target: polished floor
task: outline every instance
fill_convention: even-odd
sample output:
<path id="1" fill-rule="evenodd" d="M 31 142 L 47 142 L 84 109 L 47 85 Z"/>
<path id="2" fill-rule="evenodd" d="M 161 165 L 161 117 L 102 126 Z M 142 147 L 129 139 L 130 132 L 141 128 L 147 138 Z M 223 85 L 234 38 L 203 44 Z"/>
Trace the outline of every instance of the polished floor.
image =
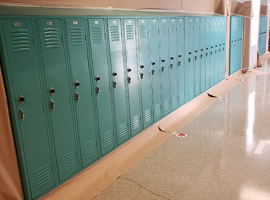
<path id="1" fill-rule="evenodd" d="M 188 136 L 180 138 L 173 134 L 131 169 L 121 176 L 109 187 L 93 199 L 98 200 L 161 200 L 165 199 L 180 200 L 270 200 L 270 81 L 270 73 L 258 75 L 247 76 L 221 99 L 217 100 L 180 130 L 176 133 L 184 133 Z M 260 71 L 270 72 L 270 61 L 267 61 Z"/>

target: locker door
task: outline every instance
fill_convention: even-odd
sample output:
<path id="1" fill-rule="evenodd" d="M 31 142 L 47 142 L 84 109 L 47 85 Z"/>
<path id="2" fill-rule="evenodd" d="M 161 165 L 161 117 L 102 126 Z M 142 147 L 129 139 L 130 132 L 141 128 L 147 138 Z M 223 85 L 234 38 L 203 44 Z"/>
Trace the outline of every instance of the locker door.
<path id="1" fill-rule="evenodd" d="M 97 104 L 98 119 L 100 143 L 101 147 L 101 154 L 103 155 L 113 149 L 115 145 L 114 138 L 113 124 L 112 119 L 113 117 L 111 107 L 111 102 L 109 86 L 108 67 L 106 53 L 107 51 L 105 39 L 104 23 L 104 19 L 99 18 L 97 19 L 88 19 L 90 37 L 91 47 L 91 53 L 93 73 L 93 77 L 92 77 L 95 81 L 95 90 L 94 94 Z"/>
<path id="2" fill-rule="evenodd" d="M 64 49 L 62 39 L 62 33 L 60 21 L 59 19 L 38 19 L 38 24 L 41 48 L 44 72 L 45 73 L 47 100 L 48 102 L 47 107 L 50 111 L 54 139 L 57 162 L 60 181 L 61 182 L 73 174 L 78 171 L 77 157 L 74 128 L 73 125 L 69 91 L 66 71 Z"/>
<path id="3" fill-rule="evenodd" d="M 91 90 L 89 72 L 87 54 L 85 36 L 86 36 L 85 29 L 85 21 L 82 19 L 66 19 L 65 21 L 66 25 L 67 37 L 69 51 L 69 55 L 72 75 L 72 84 L 75 90 L 74 97 L 76 101 L 77 124 L 79 133 L 80 145 L 81 156 L 82 162 L 82 166 L 85 167 L 96 159 L 98 158 L 96 135 L 95 129 L 93 108 L 94 108 L 92 100 Z"/>
<path id="4" fill-rule="evenodd" d="M 201 66 L 201 74 L 200 93 L 203 93 L 206 89 L 206 70 L 205 59 L 205 55 L 206 37 L 206 20 L 205 18 L 201 18 L 201 29 L 200 40 L 201 42 L 199 52 L 200 52 L 200 56 L 199 58 Z"/>
<path id="5" fill-rule="evenodd" d="M 239 25 L 240 31 L 240 70 L 242 66 L 242 50 L 243 36 L 243 17 L 241 17 L 240 26 Z"/>
<path id="6" fill-rule="evenodd" d="M 220 73 L 220 77 L 219 81 L 221 81 L 225 79 L 226 60 L 226 17 L 222 17 L 221 24 L 221 38 L 222 36 L 220 45 L 221 51 L 221 58 L 222 56 L 221 60 L 222 60 L 221 64 Z"/>
<path id="7" fill-rule="evenodd" d="M 186 17 L 185 20 L 185 47 L 186 51 L 185 52 L 186 58 L 185 62 L 186 68 L 184 69 L 188 69 L 185 72 L 186 81 L 185 86 L 186 102 L 187 102 L 193 99 L 195 94 L 194 91 L 194 63 L 193 44 L 194 26 L 192 17 Z"/>
<path id="8" fill-rule="evenodd" d="M 170 78 L 169 67 L 170 63 L 169 58 L 169 36 L 168 32 L 169 20 L 167 19 L 160 19 L 160 47 L 161 65 L 161 69 L 162 67 L 161 74 L 161 84 L 162 104 L 162 112 L 163 116 L 165 116 L 170 113 L 171 109 L 170 90 Z"/>
<path id="9" fill-rule="evenodd" d="M 177 34 L 176 30 L 177 26 L 177 20 L 175 19 L 170 19 L 169 35 L 170 39 L 169 55 L 170 59 L 170 66 L 169 70 L 170 74 L 170 86 L 171 102 L 172 110 L 175 110 L 178 106 L 178 89 L 177 87 L 178 83 L 177 78 L 178 80 L 177 73 L 178 75 L 177 60 Z"/>
<path id="10" fill-rule="evenodd" d="M 149 51 L 148 28 L 148 23 L 147 19 L 138 19 L 138 46 L 139 64 L 137 65 L 140 71 L 141 91 L 142 98 L 143 120 L 143 127 L 145 128 L 149 126 L 153 123 L 154 117 L 152 109 L 152 90 L 151 88 L 152 84 L 151 79 L 152 73 L 150 73 L 151 67 L 150 68 L 149 57 Z M 159 87 L 158 87 L 156 92 L 159 93 L 160 91 Z M 157 27 L 156 26 L 154 30 L 158 31 Z M 157 60 L 152 63 L 156 63 L 159 61 Z M 154 64 L 152 68 L 155 68 Z M 158 51 L 158 49 L 155 50 Z"/>
<path id="11" fill-rule="evenodd" d="M 129 106 L 131 118 L 131 132 L 132 136 L 136 135 L 138 133 L 142 130 L 142 126 L 140 110 L 140 92 L 138 74 L 137 54 L 137 50 L 135 34 L 135 19 L 124 19 L 125 39 L 126 56 L 127 68 L 128 84 L 129 96 L 130 108 Z"/>
<path id="12" fill-rule="evenodd" d="M 211 65 L 210 67 L 211 63 L 210 57 L 211 47 L 211 19 L 212 18 L 208 17 L 206 19 L 206 35 L 205 42 L 206 40 L 205 49 L 205 60 L 206 72 L 206 76 L 205 80 L 206 90 L 210 88 L 210 77 Z"/>
<path id="13" fill-rule="evenodd" d="M 233 18 L 233 16 L 231 16 L 230 19 L 230 45 L 229 60 L 229 75 L 232 75 L 233 73 L 233 44 L 234 46 L 233 41 L 233 21 L 234 23 Z"/>
<path id="14" fill-rule="evenodd" d="M 223 67 L 224 62 L 223 61 L 224 58 L 222 49 L 223 45 L 222 46 L 223 42 L 223 25 L 224 27 L 223 21 L 223 17 L 220 17 L 219 20 L 219 34 L 218 49 L 219 59 L 218 63 L 219 65 L 219 69 L 218 82 L 222 81 L 224 79 L 223 76 L 223 71 L 225 71 L 225 64 Z"/>
<path id="15" fill-rule="evenodd" d="M 127 124 L 127 110 L 125 90 L 125 79 L 124 75 L 123 56 L 122 48 L 121 31 L 120 19 L 108 19 L 109 40 L 110 46 L 111 65 L 112 69 L 113 85 L 114 91 L 113 89 L 115 108 L 115 112 L 117 131 L 118 144 L 122 143 L 127 140 L 129 136 Z M 139 124 L 139 118 L 138 121 Z"/>
<path id="16" fill-rule="evenodd" d="M 194 18 L 194 53 L 194 69 L 195 87 L 195 96 L 197 96 L 200 94 L 201 88 L 200 90 L 201 77 L 201 73 L 200 56 L 200 48 L 201 44 L 200 37 L 200 24 L 201 20 L 199 17 L 195 17 L 197 18 Z"/>
<path id="17" fill-rule="evenodd" d="M 43 106 L 42 91 L 41 91 L 36 53 L 36 48 L 33 42 L 34 40 L 32 29 L 31 19 L 2 19 L 2 29 L 3 33 L 1 38 L 3 46 L 5 43 L 6 51 L 3 52 L 7 61 L 2 58 L 2 68 L 5 75 L 5 83 L 8 96 L 10 112 L 12 120 L 13 130 L 16 141 L 17 152 L 20 159 L 20 169 L 22 177 L 25 194 L 29 199 L 35 198 L 51 188 L 55 186 L 54 173 L 52 167 L 52 162 L 48 134 Z M 25 116 L 25 120 L 22 120 L 23 111 Z"/>
<path id="18" fill-rule="evenodd" d="M 215 69 L 214 76 L 214 84 L 217 84 L 219 79 L 219 68 L 220 64 L 219 66 L 220 61 L 219 46 L 220 34 L 219 30 L 220 28 L 220 24 L 219 17 L 215 17 L 214 20 L 215 24 L 214 31 L 215 38 L 214 42 L 215 40 L 214 47 L 214 60 L 215 58 L 214 65 L 214 71 Z"/>
<path id="19" fill-rule="evenodd" d="M 215 83 L 215 46 L 216 36 L 215 29 L 216 31 L 215 17 L 211 17 L 211 41 L 210 39 L 211 43 L 210 56 L 210 87 L 213 87 Z"/>
<path id="20" fill-rule="evenodd" d="M 150 53 L 150 60 L 152 67 L 151 72 L 150 72 L 152 76 L 152 90 L 153 94 L 154 122 L 158 121 L 161 117 L 161 106 L 162 102 L 161 97 L 161 78 L 160 80 L 161 74 L 161 66 L 159 48 L 159 20 L 157 19 L 150 19 L 149 23 L 150 35 L 149 47 Z M 140 51 L 142 55 L 142 47 Z M 146 41 L 148 40 L 145 40 L 145 44 L 147 44 Z M 147 49 L 147 46 L 145 46 L 145 49 Z"/>
<path id="21" fill-rule="evenodd" d="M 178 60 L 178 88 L 179 102 L 179 106 L 182 106 L 185 102 L 185 62 L 184 64 L 185 58 L 185 20 L 184 18 L 180 18 L 178 19 L 177 34 L 177 38 L 178 38 L 177 42 Z"/>

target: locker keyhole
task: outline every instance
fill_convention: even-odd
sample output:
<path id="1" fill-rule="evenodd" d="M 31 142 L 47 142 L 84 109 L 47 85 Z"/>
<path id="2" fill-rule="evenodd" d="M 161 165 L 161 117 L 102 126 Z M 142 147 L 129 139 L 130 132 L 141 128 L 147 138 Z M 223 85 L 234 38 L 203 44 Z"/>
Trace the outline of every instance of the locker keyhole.
<path id="1" fill-rule="evenodd" d="M 143 69 L 144 67 L 144 65 L 141 65 L 140 68 Z"/>
<path id="2" fill-rule="evenodd" d="M 181 56 L 179 53 L 178 57 L 180 58 Z"/>
<path id="3" fill-rule="evenodd" d="M 128 67 L 127 72 L 131 72 L 133 70 L 129 68 Z"/>
<path id="4" fill-rule="evenodd" d="M 118 75 L 117 74 L 116 72 L 113 72 L 113 75 L 114 77 Z"/>
<path id="5" fill-rule="evenodd" d="M 152 62 L 153 67 L 155 64 L 155 62 Z"/>
<path id="6" fill-rule="evenodd" d="M 19 102 L 22 104 L 25 100 L 25 99 L 21 94 L 19 97 Z"/>
<path id="7" fill-rule="evenodd" d="M 162 61 L 163 64 L 165 61 L 165 59 L 160 60 Z"/>
<path id="8" fill-rule="evenodd" d="M 169 58 L 172 60 L 175 58 L 173 57 Z"/>

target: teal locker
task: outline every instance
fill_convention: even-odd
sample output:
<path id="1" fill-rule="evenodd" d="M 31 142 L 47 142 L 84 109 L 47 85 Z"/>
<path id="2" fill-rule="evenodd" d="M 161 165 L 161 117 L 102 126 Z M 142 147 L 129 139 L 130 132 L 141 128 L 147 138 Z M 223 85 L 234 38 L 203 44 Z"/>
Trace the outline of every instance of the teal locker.
<path id="1" fill-rule="evenodd" d="M 214 61 L 215 59 L 214 64 L 214 84 L 217 84 L 219 80 L 219 76 L 220 60 L 219 46 L 220 36 L 221 38 L 220 33 L 220 24 L 219 17 L 216 17 L 213 19 L 215 24 L 213 32 L 215 36 L 214 37 L 214 42 L 215 40 L 214 47 Z"/>
<path id="2" fill-rule="evenodd" d="M 229 75 L 232 75 L 235 71 L 235 60 L 234 56 L 235 58 L 234 47 L 234 41 L 236 25 L 235 24 L 235 18 L 236 17 L 232 16 L 230 18 L 230 48 L 229 65 Z"/>
<path id="3" fill-rule="evenodd" d="M 151 79 L 156 74 L 154 73 L 159 74 L 156 66 L 155 63 L 158 63 L 158 60 L 153 61 L 152 66 L 153 64 L 153 69 L 152 69 L 151 69 L 149 61 L 149 48 L 148 31 L 149 27 L 157 25 L 157 21 L 155 21 L 154 25 L 152 25 L 151 21 L 149 26 L 148 23 L 147 19 L 138 19 L 138 48 L 139 62 L 138 67 L 140 71 L 141 91 L 142 98 L 143 120 L 143 127 L 145 128 L 149 126 L 153 123 L 154 118 L 154 114 L 152 110 L 152 92 L 151 88 L 152 84 Z M 155 87 L 157 86 L 152 86 L 156 88 L 155 95 L 157 92 L 159 97 L 160 95 L 159 82 L 158 84 L 158 88 Z M 154 31 L 158 31 L 158 27 L 154 27 Z M 159 119 L 160 115 L 156 115 L 157 119 Z M 158 100 L 158 99 L 153 102 L 160 102 Z M 149 71 L 153 70 L 153 74 Z M 158 37 L 158 34 L 155 36 Z M 158 107 L 160 104 L 158 103 Z M 158 49 L 155 50 L 158 51 Z M 159 113 L 160 114 L 160 110 Z"/>
<path id="4" fill-rule="evenodd" d="M 177 28 L 177 43 L 178 61 L 178 90 L 179 102 L 179 106 L 181 106 L 185 104 L 185 62 L 184 64 L 185 58 L 185 20 L 184 18 L 180 18 L 178 19 Z"/>
<path id="5" fill-rule="evenodd" d="M 34 43 L 34 37 L 31 19 L 2 19 L 1 37 L 2 43 L 5 49 L 2 52 L 2 67 L 5 77 L 5 83 L 8 96 L 10 113 L 12 119 L 13 131 L 16 141 L 17 153 L 20 159 L 20 168 L 25 195 L 26 198 L 31 199 L 36 198 L 48 190 L 55 186 L 55 182 L 49 140 L 45 116 L 43 109 L 43 99 L 41 85 L 39 78 L 38 62 L 36 56 L 36 47 Z"/>
<path id="6" fill-rule="evenodd" d="M 193 99 L 195 94 L 194 87 L 194 64 L 193 43 L 194 27 L 193 18 L 191 17 L 186 17 L 185 20 L 185 50 L 186 48 L 185 55 L 186 58 L 185 63 L 186 67 L 185 68 L 185 78 L 186 76 L 185 83 L 185 89 L 186 102 L 187 102 Z"/>
<path id="7" fill-rule="evenodd" d="M 68 86 L 65 61 L 64 48 L 62 38 L 62 33 L 60 19 L 37 19 L 38 25 L 40 44 L 42 56 L 43 66 L 46 84 L 46 92 L 48 103 L 46 108 L 50 111 L 51 121 L 53 132 L 59 177 L 61 183 L 63 181 L 78 171 L 77 155 L 75 142 L 76 140 L 74 130 L 70 101 L 70 92 Z"/>
<path id="8" fill-rule="evenodd" d="M 211 51 L 211 19 L 212 18 L 208 17 L 206 19 L 206 25 L 205 29 L 206 33 L 205 44 L 205 62 L 206 72 L 206 76 L 205 81 L 206 89 L 207 91 L 210 87 L 210 83 L 211 65 L 210 53 Z"/>
<path id="9" fill-rule="evenodd" d="M 159 46 L 159 20 L 157 19 L 150 19 L 149 22 L 149 26 L 150 34 L 149 32 L 150 37 L 149 44 L 150 56 L 150 60 L 152 67 L 151 73 L 152 77 L 152 82 L 153 102 L 153 106 L 154 122 L 158 121 L 161 117 L 161 106 L 162 102 L 161 97 L 161 79 L 160 79 L 162 71 L 160 59 Z M 145 46 L 145 49 L 147 49 L 147 40 L 146 38 L 144 42 Z M 141 53 L 142 48 L 141 47 L 140 51 Z M 148 56 L 148 54 L 145 54 L 145 56 Z M 142 61 L 141 64 L 143 64 Z M 140 46 L 143 47 L 142 45 Z M 144 59 L 147 60 L 146 58 Z"/>
<path id="10" fill-rule="evenodd" d="M 98 122 L 99 128 L 99 133 L 101 149 L 102 156 L 114 148 L 115 144 L 112 118 L 113 118 L 111 106 L 110 92 L 108 72 L 108 63 L 106 55 L 107 55 L 106 46 L 104 24 L 104 19 L 100 18 L 94 18 L 92 19 L 88 19 L 90 37 L 91 49 L 91 56 L 92 62 L 90 67 L 93 69 L 93 78 L 95 83 L 94 87 L 95 87 L 94 95 L 97 103 Z"/>
<path id="11" fill-rule="evenodd" d="M 177 20 L 175 19 L 170 19 L 169 34 L 169 49 L 170 65 L 169 69 L 170 75 L 170 86 L 171 102 L 172 110 L 176 110 L 174 109 L 178 108 L 178 76 L 177 57 Z"/>
<path id="12" fill-rule="evenodd" d="M 194 33 L 193 37 L 194 43 L 194 74 L 195 92 L 195 96 L 196 96 L 200 95 L 201 91 L 200 85 L 201 81 L 201 75 L 200 50 L 201 45 L 200 34 L 200 24 L 201 20 L 200 17 L 196 17 L 192 20 L 194 20 Z"/>
<path id="13" fill-rule="evenodd" d="M 161 66 L 161 82 L 162 110 L 162 116 L 164 116 L 168 115 L 171 111 L 170 86 L 171 88 L 170 81 L 170 76 L 169 69 L 170 71 L 169 64 L 170 66 L 169 55 L 169 32 L 168 34 L 169 19 L 161 18 L 160 21 L 160 46 Z"/>
<path id="14" fill-rule="evenodd" d="M 139 133 L 142 129 L 142 125 L 140 111 L 140 92 L 138 75 L 137 52 L 137 48 L 135 27 L 136 27 L 135 23 L 135 19 L 124 19 L 125 39 L 126 60 L 127 66 L 128 86 L 129 98 L 131 122 L 131 132 L 132 136 L 133 136 Z"/>
<path id="15" fill-rule="evenodd" d="M 210 50 L 210 87 L 213 87 L 215 84 L 215 60 L 216 62 L 215 55 L 215 50 L 216 34 L 216 22 L 215 24 L 216 19 L 215 17 L 211 17 L 211 36 L 210 45 L 211 43 Z"/>
<path id="16" fill-rule="evenodd" d="M 110 46 L 110 50 L 111 62 L 113 82 L 112 81 L 115 107 L 115 112 L 116 124 L 118 144 L 121 144 L 129 138 L 127 123 L 128 116 L 127 115 L 127 105 L 125 91 L 125 79 L 124 75 L 123 56 L 122 48 L 121 29 L 120 19 L 114 18 L 116 19 L 108 19 L 109 40 Z M 139 120 L 134 123 L 139 123 Z"/>
<path id="17" fill-rule="evenodd" d="M 206 88 L 206 71 L 205 56 L 206 38 L 206 18 L 201 18 L 200 26 L 201 30 L 200 37 L 200 50 L 199 48 L 200 55 L 199 59 L 200 61 L 201 69 L 201 73 L 200 80 L 201 78 L 200 87 L 200 93 L 201 93 L 205 92 Z"/>
<path id="18" fill-rule="evenodd" d="M 72 76 L 72 84 L 74 88 L 74 101 L 76 105 L 77 123 L 79 133 L 80 147 L 82 163 L 82 167 L 85 167 L 98 158 L 97 144 L 95 127 L 94 122 L 94 115 L 93 108 L 94 108 L 92 100 L 90 81 L 87 54 L 86 40 L 85 21 L 82 19 L 66 19 L 65 22 L 66 24 L 67 38 L 71 70 Z"/>
<path id="19" fill-rule="evenodd" d="M 220 44 L 221 58 L 221 62 L 220 71 L 219 82 L 225 79 L 226 62 L 226 17 L 222 17 L 221 22 L 221 39 Z"/>

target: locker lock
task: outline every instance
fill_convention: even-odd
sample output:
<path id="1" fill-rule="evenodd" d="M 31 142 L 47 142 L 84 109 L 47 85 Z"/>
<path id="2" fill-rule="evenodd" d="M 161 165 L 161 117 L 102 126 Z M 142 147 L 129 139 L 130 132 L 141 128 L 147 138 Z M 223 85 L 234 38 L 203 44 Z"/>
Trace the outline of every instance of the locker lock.
<path id="1" fill-rule="evenodd" d="M 21 94 L 19 97 L 19 102 L 22 104 L 25 100 L 25 99 Z"/>
<path id="2" fill-rule="evenodd" d="M 195 50 L 195 54 L 196 53 L 199 51 Z"/>
<path id="3" fill-rule="evenodd" d="M 155 65 L 155 62 L 152 62 L 152 65 Z"/>
<path id="4" fill-rule="evenodd" d="M 127 72 L 131 72 L 133 70 L 129 68 L 128 67 Z"/>
<path id="5" fill-rule="evenodd" d="M 155 70 L 153 68 L 152 70 L 152 75 L 156 74 L 155 73 Z"/>
<path id="6" fill-rule="evenodd" d="M 143 79 L 144 75 L 142 72 L 140 75 L 141 79 Z"/>
<path id="7" fill-rule="evenodd" d="M 189 55 L 191 55 L 191 52 L 189 52 Z"/>
<path id="8" fill-rule="evenodd" d="M 208 47 L 205 49 L 208 50 Z"/>
<path id="9" fill-rule="evenodd" d="M 175 58 L 173 57 L 169 58 L 172 60 Z"/>
<path id="10" fill-rule="evenodd" d="M 100 81 L 100 78 L 97 74 L 96 78 L 96 82 Z"/>
<path id="11" fill-rule="evenodd" d="M 52 86 L 50 89 L 50 93 L 52 96 L 55 92 L 55 90 Z"/>
<path id="12" fill-rule="evenodd" d="M 118 75 L 117 74 L 116 72 L 113 72 L 113 75 L 114 77 Z"/>
<path id="13" fill-rule="evenodd" d="M 160 60 L 162 61 L 163 64 L 165 61 L 165 59 Z"/>
<path id="14" fill-rule="evenodd" d="M 78 88 L 79 85 L 80 87 L 80 84 L 76 79 L 75 83 L 75 87 Z"/>
<path id="15" fill-rule="evenodd" d="M 178 56 L 179 57 L 181 57 L 180 53 Z"/>
<path id="16" fill-rule="evenodd" d="M 140 68 L 143 69 L 144 67 L 144 65 L 141 65 Z"/>

